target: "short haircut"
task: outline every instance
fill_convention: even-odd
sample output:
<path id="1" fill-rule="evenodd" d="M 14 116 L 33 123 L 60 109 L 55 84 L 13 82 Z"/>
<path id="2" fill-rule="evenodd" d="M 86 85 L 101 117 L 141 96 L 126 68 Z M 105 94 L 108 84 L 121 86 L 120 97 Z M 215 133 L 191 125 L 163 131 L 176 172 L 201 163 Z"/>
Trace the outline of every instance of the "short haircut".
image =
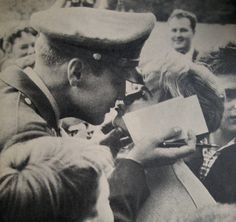
<path id="1" fill-rule="evenodd" d="M 62 40 L 59 40 L 51 38 L 41 33 L 40 34 L 40 35 L 36 42 L 36 47 L 37 51 L 36 52 L 42 60 L 45 65 L 50 66 L 58 65 L 59 64 L 63 64 L 64 62 L 68 61 L 69 58 L 72 58 L 77 55 L 78 48 L 69 44 L 66 44 L 66 42 Z"/>
<path id="2" fill-rule="evenodd" d="M 236 75 L 236 42 L 227 42 L 225 45 L 221 46 L 216 49 L 206 52 L 200 56 L 199 61 L 200 62 L 206 65 L 214 74 L 219 75 L 225 75 L 232 74 Z"/>
<path id="3" fill-rule="evenodd" d="M 84 49 L 76 45 L 70 44 L 66 41 L 62 39 L 58 39 L 52 38 L 42 33 L 41 32 L 39 37 L 36 41 L 36 54 L 38 54 L 44 65 L 51 67 L 52 66 L 57 66 L 69 61 L 74 58 L 80 58 L 87 66 L 88 67 L 94 70 L 93 74 L 98 75 L 102 72 L 101 71 L 103 66 L 101 62 L 94 59 L 91 55 L 92 53 L 88 49 Z M 108 63 L 107 62 L 106 67 L 112 66 L 112 65 Z"/>
<path id="4" fill-rule="evenodd" d="M 195 32 L 197 22 L 197 18 L 195 14 L 191 13 L 191 12 L 180 9 L 175 9 L 171 14 L 168 19 L 168 23 L 171 19 L 175 18 L 179 18 L 178 19 L 182 18 L 186 18 L 189 19 L 191 28 L 192 28 L 193 32 Z"/>
<path id="5" fill-rule="evenodd" d="M 198 98 L 210 133 L 219 128 L 222 116 L 224 110 L 224 106 L 222 96 L 218 88 L 216 77 L 211 73 L 204 67 L 202 66 L 201 75 L 195 72 L 191 71 L 180 73 L 173 73 L 168 71 L 164 72 L 154 72 L 149 74 L 145 80 L 146 84 L 151 92 L 154 93 L 158 91 L 159 95 L 158 102 L 164 101 L 178 96 L 182 96 L 186 97 L 194 95 L 197 95 Z"/>
<path id="6" fill-rule="evenodd" d="M 1 153 L 0 160 L 0 222 L 41 222 L 45 221 L 56 222 L 80 222 L 89 217 L 94 217 L 97 213 L 95 207 L 98 195 L 99 181 L 102 172 L 101 169 L 103 163 L 102 158 L 108 154 L 106 149 L 98 149 L 81 148 L 72 137 L 67 139 L 52 137 L 42 137 L 22 143 L 20 143 L 8 148 Z M 101 157 L 100 162 L 95 159 Z M 96 151 L 96 157 L 93 156 Z"/>

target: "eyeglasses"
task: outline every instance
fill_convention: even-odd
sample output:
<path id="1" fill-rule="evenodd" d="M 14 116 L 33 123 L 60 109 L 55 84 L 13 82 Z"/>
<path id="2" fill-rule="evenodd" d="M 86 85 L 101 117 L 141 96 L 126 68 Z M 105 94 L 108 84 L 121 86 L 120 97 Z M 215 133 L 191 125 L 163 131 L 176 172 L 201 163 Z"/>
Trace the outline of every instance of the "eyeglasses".
<path id="1" fill-rule="evenodd" d="M 127 106 L 131 105 L 135 100 L 138 100 L 142 98 L 144 99 L 148 98 L 145 96 L 152 96 L 151 92 L 149 91 L 147 87 L 143 86 L 139 91 L 131 94 L 126 95 L 124 99 L 124 104 Z"/>

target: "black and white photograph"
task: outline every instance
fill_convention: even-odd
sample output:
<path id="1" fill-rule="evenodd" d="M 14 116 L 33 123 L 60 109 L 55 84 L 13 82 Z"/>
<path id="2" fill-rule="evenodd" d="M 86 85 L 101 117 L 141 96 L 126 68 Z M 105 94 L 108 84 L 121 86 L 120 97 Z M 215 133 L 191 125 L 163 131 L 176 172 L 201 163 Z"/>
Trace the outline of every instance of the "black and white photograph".
<path id="1" fill-rule="evenodd" d="M 0 222 L 236 222 L 236 4 L 235 0 L 9 0 L 0 0 Z"/>

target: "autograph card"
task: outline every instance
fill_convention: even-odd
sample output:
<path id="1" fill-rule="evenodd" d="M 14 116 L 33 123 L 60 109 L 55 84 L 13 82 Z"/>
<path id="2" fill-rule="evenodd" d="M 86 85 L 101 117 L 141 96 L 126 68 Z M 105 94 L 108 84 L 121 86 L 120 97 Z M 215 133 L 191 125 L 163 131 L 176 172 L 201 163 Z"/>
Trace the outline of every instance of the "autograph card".
<path id="1" fill-rule="evenodd" d="M 180 97 L 174 98 L 136 111 L 132 112 L 126 114 L 123 118 L 127 127 L 132 138 L 135 143 L 145 138 L 155 137 L 169 131 L 170 128 L 178 126 L 182 128 L 182 133 L 178 139 L 185 138 L 188 129 L 192 129 L 197 135 L 202 134 L 208 132 L 206 124 L 199 102 L 197 96 L 192 96 L 186 98 Z"/>

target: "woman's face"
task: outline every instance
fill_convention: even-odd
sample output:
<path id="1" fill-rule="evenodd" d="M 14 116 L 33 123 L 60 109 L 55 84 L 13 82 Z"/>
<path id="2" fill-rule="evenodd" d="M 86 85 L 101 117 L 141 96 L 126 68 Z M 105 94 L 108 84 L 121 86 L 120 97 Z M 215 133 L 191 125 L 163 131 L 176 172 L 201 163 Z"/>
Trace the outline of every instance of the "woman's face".
<path id="1" fill-rule="evenodd" d="M 122 117 L 125 113 L 132 112 L 145 107 L 158 103 L 159 93 L 158 91 L 153 94 L 146 88 L 148 87 L 143 86 L 137 93 L 131 94 L 125 97 L 124 102 L 124 104 L 120 104 L 117 109 L 118 114 L 113 122 L 113 124 L 115 127 L 119 127 L 128 132 L 128 131 L 122 118 Z"/>
<path id="2" fill-rule="evenodd" d="M 148 106 L 157 103 L 156 97 L 149 91 L 147 87 L 143 86 L 140 90 L 140 91 L 136 93 L 136 96 L 132 94 L 128 96 L 124 99 L 125 109 L 125 113 L 131 112 Z"/>

